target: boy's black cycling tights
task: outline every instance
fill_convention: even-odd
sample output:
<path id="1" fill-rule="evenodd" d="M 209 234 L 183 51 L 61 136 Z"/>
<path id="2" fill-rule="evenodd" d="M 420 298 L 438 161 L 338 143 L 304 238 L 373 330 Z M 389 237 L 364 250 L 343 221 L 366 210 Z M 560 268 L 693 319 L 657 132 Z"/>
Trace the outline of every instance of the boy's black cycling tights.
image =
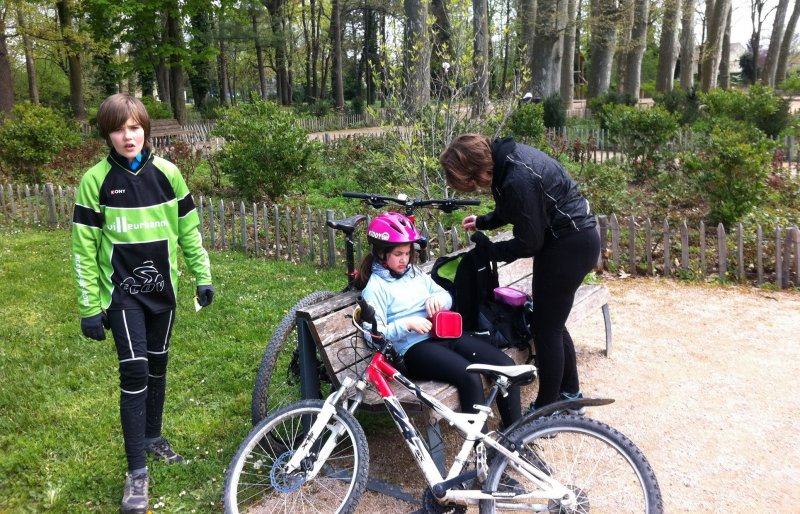
<path id="1" fill-rule="evenodd" d="M 129 471 L 140 470 L 146 466 L 145 439 L 160 437 L 166 385 L 166 372 L 171 332 L 174 321 L 175 310 L 154 314 L 146 310 L 135 309 L 109 310 L 108 315 L 116 346 L 119 362 L 120 388 L 120 416 Z"/>

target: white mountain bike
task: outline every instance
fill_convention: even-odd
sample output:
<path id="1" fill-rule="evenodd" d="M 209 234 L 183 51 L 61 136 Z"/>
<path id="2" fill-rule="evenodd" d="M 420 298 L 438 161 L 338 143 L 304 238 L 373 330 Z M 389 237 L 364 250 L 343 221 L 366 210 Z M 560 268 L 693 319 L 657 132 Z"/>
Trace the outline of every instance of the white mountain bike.
<path id="1" fill-rule="evenodd" d="M 484 433 L 483 428 L 492 412 L 490 405 L 513 384 L 530 381 L 537 371 L 532 365 L 502 366 L 471 364 L 466 370 L 484 375 L 492 384 L 485 404 L 477 406 L 478 413 L 454 413 L 395 369 L 386 357 L 392 355 L 391 343 L 378 332 L 373 309 L 360 298 L 353 316 L 353 324 L 380 346 L 358 379 L 347 378 L 326 400 L 305 400 L 285 406 L 271 413 L 250 432 L 239 448 L 228 469 L 224 489 L 225 513 L 284 512 L 354 512 L 368 479 L 369 453 L 365 433 L 353 415 L 369 384 L 378 391 L 428 484 L 422 499 L 425 513 L 465 512 L 468 505 L 478 505 L 481 513 L 516 511 L 559 513 L 663 513 L 661 492 L 650 464 L 631 440 L 610 426 L 589 418 L 567 415 L 556 415 L 556 411 L 610 403 L 614 400 L 587 398 L 557 402 L 528 415 L 503 430 Z M 445 477 L 440 473 L 426 445 L 391 388 L 390 379 L 413 392 L 418 399 L 463 434 L 464 442 Z M 372 327 L 368 332 L 361 327 L 361 320 Z"/>

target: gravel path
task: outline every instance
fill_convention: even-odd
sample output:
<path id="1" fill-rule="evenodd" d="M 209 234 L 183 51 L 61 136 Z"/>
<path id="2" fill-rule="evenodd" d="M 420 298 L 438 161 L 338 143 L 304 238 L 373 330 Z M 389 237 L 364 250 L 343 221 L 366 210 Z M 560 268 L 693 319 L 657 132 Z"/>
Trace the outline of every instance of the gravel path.
<path id="1" fill-rule="evenodd" d="M 588 414 L 626 433 L 645 453 L 657 473 L 667 512 L 796 512 L 800 503 L 800 449 L 793 433 L 800 428 L 800 400 L 795 389 L 800 375 L 800 295 L 796 292 L 774 292 L 742 287 L 689 285 L 674 281 L 655 279 L 606 280 L 612 294 L 613 354 L 605 359 L 601 315 L 570 328 L 579 346 L 579 366 L 584 392 L 617 399 L 613 405 L 590 409 Z M 419 494 L 424 486 L 392 423 L 369 430 L 372 475 L 402 484 L 406 490 Z M 419 506 L 370 493 L 362 502 L 359 512 L 414 512 Z M 523 390 L 524 401 L 531 401 L 536 389 Z"/>

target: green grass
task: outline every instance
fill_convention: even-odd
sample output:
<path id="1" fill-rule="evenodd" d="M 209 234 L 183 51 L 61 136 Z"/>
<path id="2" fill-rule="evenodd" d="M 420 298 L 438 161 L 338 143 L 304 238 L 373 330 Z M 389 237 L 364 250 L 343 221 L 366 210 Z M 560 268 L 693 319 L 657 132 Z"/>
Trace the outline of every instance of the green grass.
<path id="1" fill-rule="evenodd" d="M 118 380 L 116 356 L 110 332 L 106 341 L 97 342 L 82 337 L 70 264 L 69 232 L 21 229 L 0 228 L 0 393 L 0 512 L 117 512 L 126 467 L 118 411 Z M 220 512 L 225 467 L 250 427 L 250 397 L 259 361 L 273 328 L 296 300 L 317 289 L 337 289 L 344 282 L 340 270 L 321 270 L 309 264 L 298 265 L 250 258 L 237 252 L 214 252 L 211 257 L 216 294 L 213 305 L 195 314 L 192 299 L 195 289 L 189 273 L 182 274 L 169 369 L 164 432 L 191 463 L 180 467 L 151 462 L 151 507 L 160 502 L 162 512 Z"/>

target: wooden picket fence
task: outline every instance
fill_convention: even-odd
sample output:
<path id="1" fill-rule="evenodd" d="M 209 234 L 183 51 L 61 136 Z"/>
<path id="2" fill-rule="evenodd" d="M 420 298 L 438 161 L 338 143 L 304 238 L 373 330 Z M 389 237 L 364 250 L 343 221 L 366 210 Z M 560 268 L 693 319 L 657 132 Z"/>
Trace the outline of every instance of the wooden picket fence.
<path id="1" fill-rule="evenodd" d="M 703 221 L 691 228 L 687 223 L 653 222 L 631 216 L 621 219 L 613 214 L 598 216 L 598 228 L 601 238 L 601 252 L 597 269 L 626 274 L 748 283 L 758 285 L 772 283 L 778 288 L 800 287 L 800 229 L 796 227 L 776 227 L 763 230 L 761 224 L 747 229 L 740 224 L 727 230 L 723 225 L 708 228 Z M 229 201 L 199 196 L 196 201 L 205 246 L 211 249 L 237 249 L 255 256 L 293 261 L 305 260 L 317 262 L 322 266 L 339 266 L 344 260 L 344 238 L 325 225 L 327 219 L 344 217 L 346 213 L 316 209 Z M 76 191 L 75 186 L 0 185 L 0 223 L 27 226 L 45 226 L 53 229 L 70 227 Z M 467 234 L 458 227 L 445 228 L 439 221 L 432 221 L 432 229 L 424 222 L 421 228 L 430 242 L 423 259 L 431 259 L 469 245 Z M 359 261 L 367 246 L 357 230 L 356 248 Z"/>

